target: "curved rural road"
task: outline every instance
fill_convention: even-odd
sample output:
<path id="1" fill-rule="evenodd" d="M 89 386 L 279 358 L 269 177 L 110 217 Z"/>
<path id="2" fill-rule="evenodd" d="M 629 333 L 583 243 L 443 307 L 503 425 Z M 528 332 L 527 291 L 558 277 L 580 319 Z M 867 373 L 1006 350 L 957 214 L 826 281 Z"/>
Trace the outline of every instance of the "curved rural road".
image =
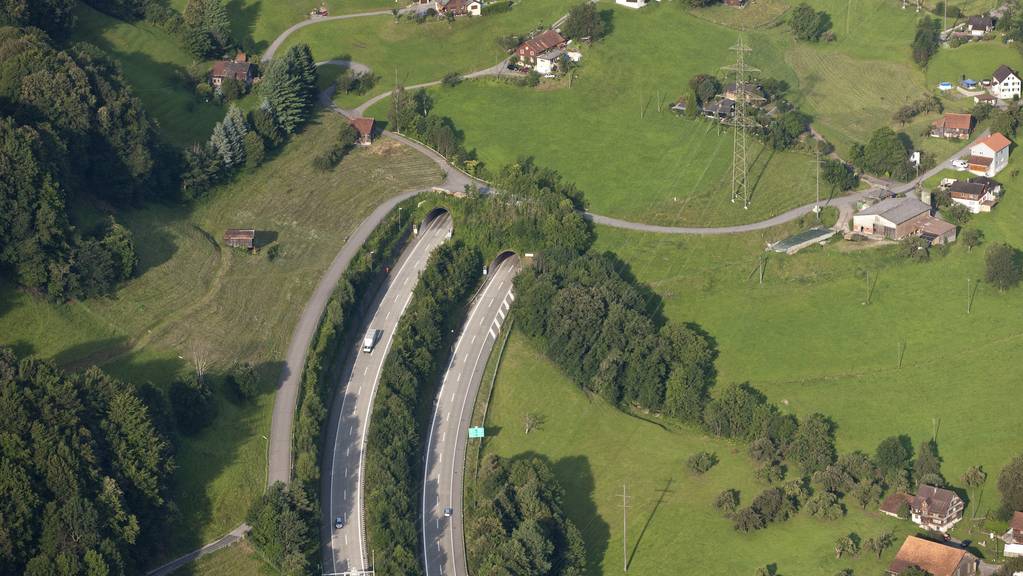
<path id="1" fill-rule="evenodd" d="M 518 256 L 511 255 L 492 267 L 484 288 L 477 296 L 455 346 L 434 405 L 434 411 L 426 443 L 424 481 L 422 488 L 422 536 L 425 576 L 468 576 L 464 545 L 463 478 L 468 429 L 480 384 L 490 355 L 514 297 L 512 293 L 514 278 L 520 269 Z M 448 507 L 452 512 L 449 517 L 445 511 Z"/>
<path id="2" fill-rule="evenodd" d="M 383 368 L 398 324 L 410 302 L 420 274 L 426 267 L 431 253 L 443 243 L 452 230 L 450 216 L 445 213 L 424 223 L 418 235 L 406 248 L 386 282 L 373 299 L 371 316 L 362 328 L 376 331 L 376 341 L 370 352 L 360 351 L 362 341 L 355 342 L 347 354 L 338 392 L 333 395 L 329 417 L 325 426 L 325 441 L 321 469 L 321 494 L 323 557 L 323 571 L 327 573 L 345 573 L 368 570 L 369 555 L 365 544 L 364 490 L 365 446 L 375 397 Z M 335 527 L 335 518 L 342 519 L 342 528 Z"/>
<path id="3" fill-rule="evenodd" d="M 315 24 L 325 22 L 366 17 L 381 16 L 389 16 L 393 14 L 387 9 L 386 11 L 374 11 L 333 16 L 309 18 L 293 25 L 287 29 L 274 39 L 261 58 L 261 62 L 266 62 L 271 61 L 276 52 L 291 34 L 305 27 Z M 409 9 L 403 9 L 399 11 L 403 13 Z"/>

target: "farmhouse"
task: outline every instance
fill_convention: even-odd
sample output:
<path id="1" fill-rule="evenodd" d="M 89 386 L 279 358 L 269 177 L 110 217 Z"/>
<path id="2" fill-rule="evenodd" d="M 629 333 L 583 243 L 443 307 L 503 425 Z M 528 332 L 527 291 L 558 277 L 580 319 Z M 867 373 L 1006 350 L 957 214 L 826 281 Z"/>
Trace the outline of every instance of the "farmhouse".
<path id="1" fill-rule="evenodd" d="M 972 576 L 976 574 L 979 564 L 979 559 L 963 549 L 927 540 L 914 536 L 908 536 L 900 548 L 887 570 L 888 575 L 895 576 L 912 567 L 916 567 L 933 576 Z"/>
<path id="2" fill-rule="evenodd" d="M 973 118 L 971 114 L 953 113 L 946 113 L 943 117 L 933 122 L 930 134 L 934 137 L 947 138 L 952 138 L 964 140 L 969 138 L 973 123 Z"/>
<path id="3" fill-rule="evenodd" d="M 367 146 L 372 144 L 373 132 L 375 122 L 374 118 L 360 117 L 349 119 L 349 122 L 355 129 L 358 134 L 357 144 Z"/>
<path id="4" fill-rule="evenodd" d="M 994 27 L 994 21 L 992 17 L 984 15 L 980 16 L 973 16 L 969 18 L 967 26 L 971 36 L 976 37 L 981 37 L 993 31 Z"/>
<path id="5" fill-rule="evenodd" d="M 215 88 L 219 88 L 222 84 L 225 78 L 230 78 L 243 83 L 247 86 L 251 85 L 254 76 L 253 65 L 247 61 L 247 57 L 243 52 L 239 52 L 235 59 L 231 60 L 222 60 L 214 62 L 210 75 L 211 83 Z"/>
<path id="6" fill-rule="evenodd" d="M 990 212 L 998 202 L 1001 191 L 1001 185 L 995 181 L 985 177 L 978 177 L 965 180 L 956 180 L 948 186 L 951 200 L 966 207 L 971 213 L 976 214 L 983 212 Z"/>
<path id="7" fill-rule="evenodd" d="M 930 214 L 930 206 L 914 198 L 907 197 L 903 198 L 888 198 L 865 208 L 853 216 L 853 231 L 872 236 L 889 239 L 899 240 L 913 233 L 916 229 L 917 222 Z"/>
<path id="8" fill-rule="evenodd" d="M 921 484 L 910 505 L 911 519 L 921 528 L 946 532 L 952 528 L 962 517 L 964 506 L 962 499 L 953 491 L 925 484 Z"/>
<path id="9" fill-rule="evenodd" d="M 1023 512 L 1016 511 L 1011 519 L 1008 531 L 1001 537 L 1005 543 L 1004 555 L 1008 557 L 1019 557 L 1023 556 Z"/>
<path id="10" fill-rule="evenodd" d="M 561 48 L 555 48 L 537 56 L 534 69 L 541 74 L 551 74 L 560 69 L 562 63 L 566 56 L 565 50 Z"/>
<path id="11" fill-rule="evenodd" d="M 994 96 L 990 94 L 984 93 L 973 97 L 975 103 L 985 103 L 989 105 L 994 106 L 998 103 L 998 99 Z"/>
<path id="12" fill-rule="evenodd" d="M 1018 73 L 1005 65 L 1000 65 L 995 71 L 992 78 L 991 93 L 999 99 L 1008 100 L 1020 97 L 1021 93 L 1021 80 Z"/>
<path id="13" fill-rule="evenodd" d="M 438 14 L 460 16 L 466 15 L 473 16 L 478 16 L 482 15 L 483 3 L 481 0 L 436 0 L 435 7 Z"/>
<path id="14" fill-rule="evenodd" d="M 255 229 L 227 229 L 224 234 L 223 239 L 226 245 L 230 247 L 237 247 L 251 249 L 254 247 Z"/>
<path id="15" fill-rule="evenodd" d="M 564 48 L 567 44 L 567 40 L 554 30 L 548 29 L 541 33 L 536 35 L 522 43 L 516 50 L 516 54 L 522 63 L 528 65 L 535 65 L 537 61 L 537 57 L 553 49 Z"/>
<path id="16" fill-rule="evenodd" d="M 704 104 L 703 109 L 704 115 L 708 117 L 724 121 L 732 116 L 734 112 L 735 102 L 728 98 L 721 98 Z"/>
<path id="17" fill-rule="evenodd" d="M 1000 133 L 994 133 L 975 142 L 971 147 L 968 161 L 968 170 L 977 175 L 993 177 L 1007 165 L 1011 145 L 1011 141 Z"/>
<path id="18" fill-rule="evenodd" d="M 743 97 L 747 102 L 756 101 L 761 101 L 766 100 L 762 87 L 754 84 L 744 83 L 739 87 L 735 82 L 725 85 L 723 94 L 725 98 L 736 101 Z"/>

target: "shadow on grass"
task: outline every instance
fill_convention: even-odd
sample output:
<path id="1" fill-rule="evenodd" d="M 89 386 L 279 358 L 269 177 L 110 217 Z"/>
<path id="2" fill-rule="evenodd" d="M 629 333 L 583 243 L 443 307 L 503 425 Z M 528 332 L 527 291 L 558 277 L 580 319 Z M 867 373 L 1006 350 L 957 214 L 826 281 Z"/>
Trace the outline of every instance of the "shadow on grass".
<path id="1" fill-rule="evenodd" d="M 672 492 L 670 489 L 674 479 L 669 479 L 663 489 L 657 490 L 658 497 L 643 526 L 629 555 L 626 567 L 631 565 L 645 534 L 653 519 L 664 500 L 666 495 Z"/>
<path id="2" fill-rule="evenodd" d="M 253 41 L 253 33 L 261 11 L 262 3 L 257 2 L 245 7 L 244 0 L 229 0 L 226 4 L 225 9 L 231 16 L 231 33 L 236 43 L 246 52 L 250 54 L 262 52 L 269 46 L 269 42 L 263 41 L 257 42 Z"/>

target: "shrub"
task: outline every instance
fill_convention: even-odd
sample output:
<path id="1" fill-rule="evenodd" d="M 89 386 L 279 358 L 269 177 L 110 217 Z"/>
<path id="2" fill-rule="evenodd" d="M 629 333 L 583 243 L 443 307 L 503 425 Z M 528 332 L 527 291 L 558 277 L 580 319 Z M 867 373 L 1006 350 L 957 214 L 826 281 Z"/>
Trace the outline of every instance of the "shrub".
<path id="1" fill-rule="evenodd" d="M 446 87 L 454 87 L 461 83 L 463 77 L 457 72 L 449 72 L 443 77 L 442 81 L 442 85 Z"/>
<path id="2" fill-rule="evenodd" d="M 1020 282 L 1021 273 L 1019 260 L 1016 250 L 1007 243 L 998 243 L 990 246 L 986 252 L 985 261 L 986 265 L 985 274 L 986 281 L 1002 291 L 1015 286 Z"/>
<path id="3" fill-rule="evenodd" d="M 697 474 L 702 474 L 710 470 L 718 461 L 714 453 L 706 452 L 701 452 L 691 455 L 687 462 L 688 469 Z"/>
<path id="4" fill-rule="evenodd" d="M 743 533 L 748 533 L 766 527 L 766 520 L 757 511 L 750 507 L 746 507 L 737 511 L 733 519 L 733 528 L 737 531 Z"/>
<path id="5" fill-rule="evenodd" d="M 812 517 L 827 520 L 835 520 L 843 516 L 845 511 L 836 494 L 828 491 L 819 491 L 807 499 L 803 509 Z"/>
<path id="6" fill-rule="evenodd" d="M 175 380 L 170 386 L 168 395 L 173 413 L 180 431 L 186 435 L 194 435 L 212 423 L 217 413 L 217 407 L 213 393 L 203 378 L 195 376 L 182 380 Z"/>
<path id="7" fill-rule="evenodd" d="M 733 514 L 738 507 L 739 501 L 739 492 L 734 489 L 727 489 L 718 494 L 714 502 L 714 507 L 723 513 L 727 516 Z"/>

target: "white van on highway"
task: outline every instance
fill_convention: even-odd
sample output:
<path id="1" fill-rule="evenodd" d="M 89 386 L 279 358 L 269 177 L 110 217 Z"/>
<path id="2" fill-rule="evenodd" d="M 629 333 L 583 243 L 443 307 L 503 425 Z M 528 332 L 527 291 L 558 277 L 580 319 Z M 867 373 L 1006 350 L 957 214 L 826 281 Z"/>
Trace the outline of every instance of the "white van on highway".
<path id="1" fill-rule="evenodd" d="M 366 334 L 363 341 L 362 350 L 365 353 L 371 353 L 379 337 L 382 332 L 376 329 L 369 329 Z"/>

